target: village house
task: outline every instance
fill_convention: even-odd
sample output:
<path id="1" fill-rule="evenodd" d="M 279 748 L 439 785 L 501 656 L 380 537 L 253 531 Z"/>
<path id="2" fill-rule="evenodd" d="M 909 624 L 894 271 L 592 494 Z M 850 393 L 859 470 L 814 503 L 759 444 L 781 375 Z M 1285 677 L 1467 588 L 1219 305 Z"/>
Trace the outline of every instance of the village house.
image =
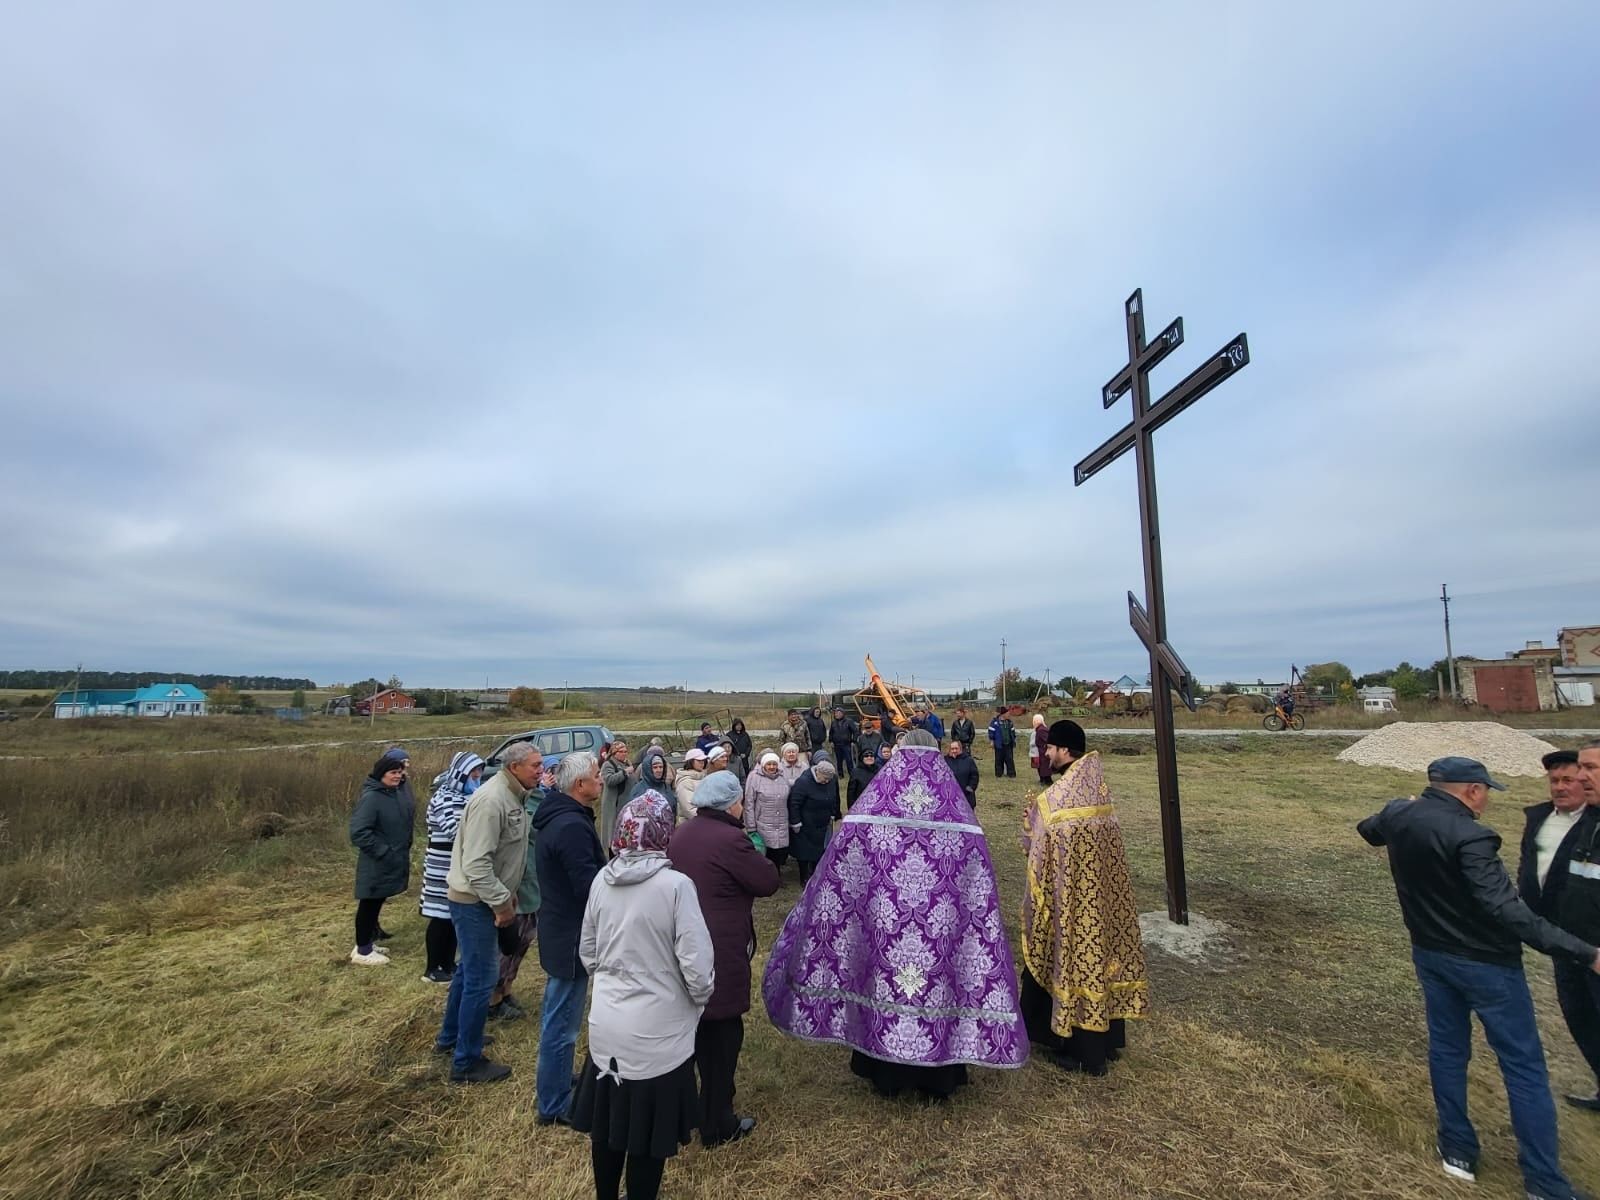
<path id="1" fill-rule="evenodd" d="M 356 713 L 363 716 L 413 712 L 416 707 L 414 698 L 398 689 L 384 689 L 373 696 L 357 699 L 354 703 Z"/>
<path id="2" fill-rule="evenodd" d="M 188 683 L 158 683 L 135 689 L 77 689 L 59 692 L 54 701 L 54 715 L 57 719 L 96 716 L 132 716 L 145 717 L 204 716 L 207 712 L 207 695 Z"/>

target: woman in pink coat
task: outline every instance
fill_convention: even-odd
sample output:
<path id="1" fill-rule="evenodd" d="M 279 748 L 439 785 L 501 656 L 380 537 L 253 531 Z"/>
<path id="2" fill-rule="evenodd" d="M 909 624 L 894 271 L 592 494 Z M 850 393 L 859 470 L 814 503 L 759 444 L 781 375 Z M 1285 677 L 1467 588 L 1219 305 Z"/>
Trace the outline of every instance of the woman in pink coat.
<path id="1" fill-rule="evenodd" d="M 760 835 L 768 857 L 780 872 L 789 858 L 790 828 L 788 804 L 790 781 L 780 769 L 781 761 L 776 753 L 769 751 L 761 756 L 757 770 L 751 772 L 745 783 L 743 820 L 745 828 Z"/>

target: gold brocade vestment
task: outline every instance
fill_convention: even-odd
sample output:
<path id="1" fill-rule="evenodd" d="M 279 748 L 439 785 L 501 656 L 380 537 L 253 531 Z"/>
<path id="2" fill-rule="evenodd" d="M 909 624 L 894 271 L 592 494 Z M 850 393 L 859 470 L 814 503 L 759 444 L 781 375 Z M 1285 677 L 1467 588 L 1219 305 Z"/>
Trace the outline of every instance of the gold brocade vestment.
<path id="1" fill-rule="evenodd" d="M 1051 1031 L 1069 1038 L 1074 1028 L 1105 1033 L 1114 1019 L 1139 1019 L 1149 1015 L 1149 987 L 1138 919 L 1121 832 L 1097 751 L 1072 762 L 1067 771 L 1037 798 L 1024 817 L 1023 842 L 1027 858 L 1027 894 L 1024 899 L 1022 931 L 1024 965 L 1036 982 L 1052 996 Z"/>

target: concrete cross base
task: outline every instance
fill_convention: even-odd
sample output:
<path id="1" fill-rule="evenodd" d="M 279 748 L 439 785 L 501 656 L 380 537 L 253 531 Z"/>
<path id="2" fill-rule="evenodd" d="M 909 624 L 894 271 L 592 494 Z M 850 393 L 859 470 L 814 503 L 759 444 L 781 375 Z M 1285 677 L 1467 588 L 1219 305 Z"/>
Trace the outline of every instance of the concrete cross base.
<path id="1" fill-rule="evenodd" d="M 1190 911 L 1188 925 L 1173 924 L 1165 910 L 1142 913 L 1139 918 L 1143 943 L 1187 962 L 1220 970 L 1242 956 L 1233 946 L 1230 928 L 1221 922 L 1210 919 L 1199 913 Z"/>

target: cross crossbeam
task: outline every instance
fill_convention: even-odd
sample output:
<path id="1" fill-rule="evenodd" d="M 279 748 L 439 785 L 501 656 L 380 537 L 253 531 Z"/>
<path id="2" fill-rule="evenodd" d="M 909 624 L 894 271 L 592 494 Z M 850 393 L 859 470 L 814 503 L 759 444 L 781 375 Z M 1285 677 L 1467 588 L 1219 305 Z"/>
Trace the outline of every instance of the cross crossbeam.
<path id="1" fill-rule="evenodd" d="M 1124 304 L 1128 361 L 1102 388 L 1103 407 L 1108 408 L 1131 392 L 1133 413 L 1130 422 L 1076 465 L 1073 477 L 1077 487 L 1132 449 L 1135 455 L 1139 494 L 1146 599 L 1142 605 L 1131 590 L 1128 594 L 1130 624 L 1149 652 L 1169 918 L 1176 924 L 1188 924 L 1186 877 L 1183 856 L 1172 697 L 1175 691 L 1191 711 L 1196 707 L 1193 677 L 1167 640 L 1153 445 L 1153 433 L 1249 363 L 1247 335 L 1240 333 L 1156 401 L 1151 402 L 1148 373 L 1184 342 L 1183 318 L 1174 319 L 1152 342 L 1146 342 L 1142 290 L 1136 290 Z"/>

